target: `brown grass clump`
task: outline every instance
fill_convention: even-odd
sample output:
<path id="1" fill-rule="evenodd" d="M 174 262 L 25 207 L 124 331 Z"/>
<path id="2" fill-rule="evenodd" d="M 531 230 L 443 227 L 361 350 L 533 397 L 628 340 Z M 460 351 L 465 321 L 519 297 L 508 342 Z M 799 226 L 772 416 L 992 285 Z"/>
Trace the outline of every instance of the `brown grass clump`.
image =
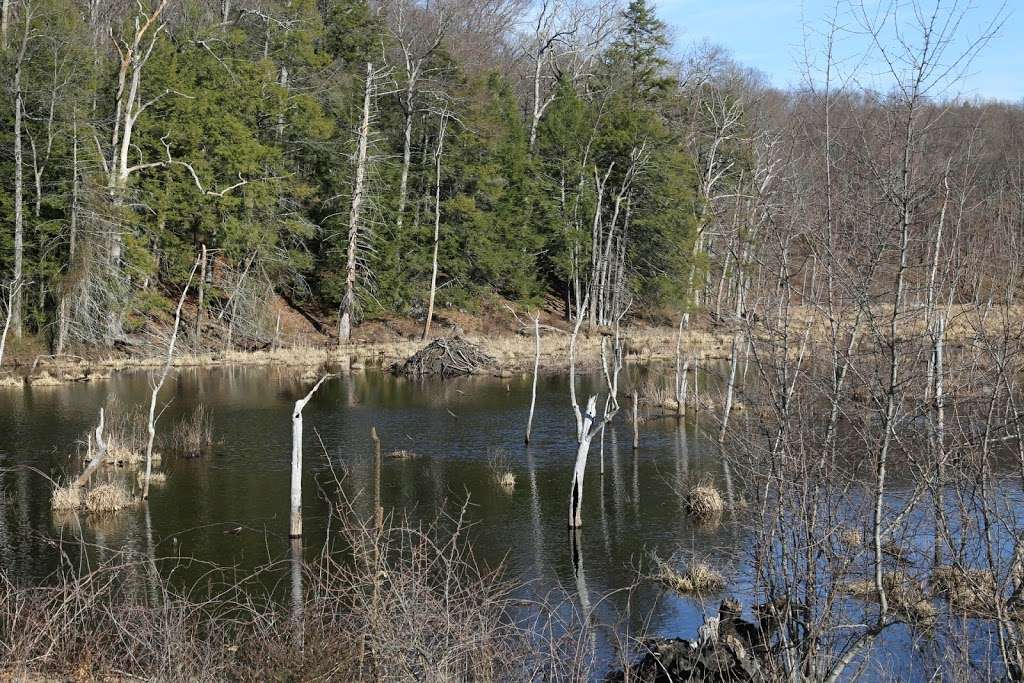
<path id="1" fill-rule="evenodd" d="M 175 428 L 172 439 L 175 446 L 189 455 L 199 455 L 203 449 L 213 444 L 213 436 L 212 415 L 203 405 L 197 405 L 190 415 L 180 422 Z"/>
<path id="2" fill-rule="evenodd" d="M 118 483 L 108 483 L 99 485 L 89 490 L 85 498 L 85 509 L 90 512 L 95 513 L 119 511 L 132 505 L 134 501 L 126 487 Z"/>
<path id="3" fill-rule="evenodd" d="M 1000 598 L 1001 593 L 994 576 L 990 570 L 966 568 L 955 566 L 943 565 L 935 568 L 929 580 L 930 586 L 935 595 L 945 598 L 953 608 L 965 611 L 975 616 L 986 617 L 996 615 L 995 601 Z"/>
<path id="4" fill-rule="evenodd" d="M 676 563 L 663 560 L 655 556 L 654 560 L 657 570 L 652 578 L 669 588 L 681 594 L 709 595 L 722 591 L 726 586 L 726 580 L 722 573 L 708 563 L 698 559 L 692 559 L 684 564 L 681 570 L 676 568 Z"/>
<path id="5" fill-rule="evenodd" d="M 864 536 L 862 530 L 852 527 L 841 527 L 838 533 L 838 538 L 843 545 L 853 548 L 858 548 L 864 545 Z"/>
<path id="6" fill-rule="evenodd" d="M 910 622 L 927 624 L 935 620 L 937 611 L 919 582 L 900 570 L 883 574 L 882 581 L 888 602 Z M 852 580 L 841 586 L 841 591 L 859 600 L 877 602 L 879 598 L 874 579 Z"/>
<path id="7" fill-rule="evenodd" d="M 720 493 L 711 481 L 704 481 L 691 489 L 687 492 L 684 503 L 688 514 L 695 519 L 703 522 L 712 521 L 720 517 L 725 508 L 725 504 Z"/>
<path id="8" fill-rule="evenodd" d="M 514 489 L 516 482 L 516 475 L 511 471 L 508 454 L 504 449 L 495 449 L 489 456 L 489 466 L 492 476 L 498 485 L 508 492 L 510 492 Z"/>
<path id="9" fill-rule="evenodd" d="M 51 501 L 51 510 L 62 511 L 76 510 L 82 505 L 81 494 L 81 488 L 70 483 L 69 485 L 55 488 L 53 494 Z"/>

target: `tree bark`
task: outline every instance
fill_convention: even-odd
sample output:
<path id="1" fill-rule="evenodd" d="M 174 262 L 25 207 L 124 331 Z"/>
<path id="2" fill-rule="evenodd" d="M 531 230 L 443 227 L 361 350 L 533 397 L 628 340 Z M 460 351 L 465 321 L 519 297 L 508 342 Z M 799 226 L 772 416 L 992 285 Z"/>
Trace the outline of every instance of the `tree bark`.
<path id="1" fill-rule="evenodd" d="M 290 502 L 290 538 L 300 538 L 303 532 L 302 507 L 302 442 L 303 424 L 302 411 L 318 389 L 332 375 L 324 375 L 314 386 L 305 397 L 295 402 L 292 418 L 293 427 L 292 437 L 291 481 Z"/>
<path id="2" fill-rule="evenodd" d="M 345 292 L 341 307 L 339 326 L 339 342 L 343 343 L 351 339 L 352 317 L 355 305 L 355 289 L 357 278 L 357 252 L 360 233 L 361 212 L 365 189 L 365 180 L 373 81 L 373 70 L 372 63 L 367 63 L 362 116 L 357 152 L 355 181 L 349 218 Z"/>
<path id="3" fill-rule="evenodd" d="M 144 500 L 148 498 L 152 469 L 152 459 L 155 436 L 156 416 L 156 405 L 159 393 L 173 365 L 173 356 L 179 330 L 182 310 L 187 296 L 188 291 L 200 262 L 198 258 L 191 270 L 188 280 L 181 294 L 176 308 L 174 324 L 171 337 L 168 344 L 167 356 L 164 367 L 158 381 L 152 385 L 147 427 L 148 438 L 147 443 L 145 472 L 142 496 Z"/>
<path id="4" fill-rule="evenodd" d="M 535 358 L 530 408 L 524 443 L 529 444 L 531 439 L 532 425 L 536 401 L 538 376 L 539 372 L 540 348 L 539 313 L 534 317 L 535 347 Z"/>
<path id="5" fill-rule="evenodd" d="M 22 308 L 21 297 L 24 261 L 24 218 L 23 195 L 23 152 L 22 129 L 23 115 L 22 70 L 30 34 L 28 16 L 26 16 L 26 23 L 16 60 L 13 80 L 14 100 L 14 186 L 13 190 L 14 216 L 14 258 L 13 287 L 10 308 L 13 312 L 10 324 L 16 338 L 22 338 Z"/>
<path id="6" fill-rule="evenodd" d="M 440 118 L 437 147 L 435 153 L 435 207 L 432 264 L 432 271 L 427 312 L 422 339 L 426 340 L 430 333 L 436 294 L 436 286 L 438 270 L 438 259 L 440 236 L 441 186 L 442 162 L 444 141 L 447 124 L 447 112 L 442 112 Z"/>
<path id="7" fill-rule="evenodd" d="M 569 501 L 568 526 L 573 529 L 582 527 L 581 511 L 585 470 L 592 437 L 592 427 L 596 414 L 596 404 L 597 396 L 593 395 L 588 400 L 586 410 L 583 416 L 582 429 L 578 445 Z"/>
<path id="8" fill-rule="evenodd" d="M 103 461 L 107 453 L 107 444 L 103 437 L 104 421 L 104 410 L 100 407 L 100 419 L 95 431 L 95 435 L 97 446 L 97 450 L 89 464 L 75 481 L 73 486 L 80 487 L 84 485 L 88 482 L 95 471 Z"/>

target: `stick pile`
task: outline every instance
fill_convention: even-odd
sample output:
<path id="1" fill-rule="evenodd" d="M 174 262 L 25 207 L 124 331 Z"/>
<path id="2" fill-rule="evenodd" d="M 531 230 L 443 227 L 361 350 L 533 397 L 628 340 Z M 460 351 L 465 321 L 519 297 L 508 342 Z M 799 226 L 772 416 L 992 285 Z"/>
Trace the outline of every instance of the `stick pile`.
<path id="1" fill-rule="evenodd" d="M 495 366 L 496 361 L 475 345 L 461 337 L 437 338 L 404 362 L 394 364 L 390 370 L 395 373 L 413 377 L 437 375 L 443 377 L 451 377 L 481 373 Z"/>

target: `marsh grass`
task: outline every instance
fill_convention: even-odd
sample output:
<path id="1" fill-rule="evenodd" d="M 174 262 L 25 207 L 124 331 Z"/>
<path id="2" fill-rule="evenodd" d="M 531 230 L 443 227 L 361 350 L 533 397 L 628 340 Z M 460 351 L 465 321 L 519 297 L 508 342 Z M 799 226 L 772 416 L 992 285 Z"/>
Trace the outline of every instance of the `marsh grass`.
<path id="1" fill-rule="evenodd" d="M 76 510 L 81 507 L 82 503 L 81 488 L 73 484 L 69 484 L 65 486 L 59 486 L 54 489 L 51 501 L 51 509 L 57 511 L 65 511 Z"/>
<path id="2" fill-rule="evenodd" d="M 925 625 L 933 622 L 937 614 L 936 608 L 918 580 L 904 571 L 885 572 L 882 576 L 882 584 L 889 602 L 908 622 Z M 874 579 L 866 578 L 848 581 L 840 586 L 841 592 L 864 602 L 878 602 L 879 596 Z"/>
<path id="3" fill-rule="evenodd" d="M 722 572 L 708 562 L 695 557 L 684 559 L 674 557 L 668 560 L 652 555 L 655 571 L 651 578 L 668 588 L 681 594 L 706 596 L 718 593 L 725 589 L 727 582 Z"/>
<path id="4" fill-rule="evenodd" d="M 150 478 L 150 484 L 153 485 L 158 486 L 166 484 L 167 480 L 167 474 L 164 472 L 152 472 Z M 144 470 L 137 473 L 137 483 L 140 488 L 144 485 L 145 477 Z"/>
<path id="5" fill-rule="evenodd" d="M 214 444 L 212 417 L 210 411 L 200 404 L 196 406 L 192 412 L 175 426 L 170 438 L 170 444 L 182 452 L 191 456 L 201 454 L 203 450 Z"/>
<path id="6" fill-rule="evenodd" d="M 410 450 L 402 449 L 397 449 L 387 453 L 386 458 L 394 460 L 412 460 L 419 458 L 418 454 Z"/>
<path id="7" fill-rule="evenodd" d="M 517 480 L 515 474 L 511 471 L 510 460 L 507 450 L 498 448 L 491 451 L 488 456 L 489 467 L 493 480 L 504 490 L 510 492 L 514 489 Z"/>
<path id="8" fill-rule="evenodd" d="M 415 526 L 388 518 L 380 527 L 345 504 L 332 513 L 333 539 L 313 560 L 282 559 L 240 578 L 234 569 L 189 561 L 202 575 L 193 585 L 177 586 L 168 580 L 180 559 L 159 559 L 130 550 L 103 549 L 106 560 L 88 570 L 63 569 L 38 585 L 24 586 L 0 566 L 0 649 L 5 653 L 0 677 L 90 680 L 365 680 L 476 681 L 588 679 L 593 661 L 581 638 L 581 623 L 565 598 L 531 601 L 529 617 L 522 611 L 525 586 L 476 561 L 462 513 Z"/>
<path id="9" fill-rule="evenodd" d="M 714 521 L 720 518 L 726 506 L 718 489 L 710 479 L 705 479 L 685 493 L 684 505 L 688 514 L 697 521 L 705 523 Z"/>
<path id="10" fill-rule="evenodd" d="M 85 495 L 84 502 L 84 508 L 91 513 L 101 513 L 116 512 L 134 505 L 135 501 L 127 487 L 122 482 L 112 482 L 98 485 L 89 489 Z"/>

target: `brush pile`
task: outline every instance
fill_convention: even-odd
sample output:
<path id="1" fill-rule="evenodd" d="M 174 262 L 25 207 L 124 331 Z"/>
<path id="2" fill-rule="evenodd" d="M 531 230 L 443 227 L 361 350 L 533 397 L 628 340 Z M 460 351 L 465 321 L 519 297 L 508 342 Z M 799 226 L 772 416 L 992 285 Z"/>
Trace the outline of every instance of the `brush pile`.
<path id="1" fill-rule="evenodd" d="M 448 338 L 437 338 L 403 363 L 397 363 L 390 367 L 393 373 L 412 377 L 433 376 L 440 376 L 445 378 L 483 373 L 495 367 L 496 361 L 477 346 L 459 336 Z"/>

